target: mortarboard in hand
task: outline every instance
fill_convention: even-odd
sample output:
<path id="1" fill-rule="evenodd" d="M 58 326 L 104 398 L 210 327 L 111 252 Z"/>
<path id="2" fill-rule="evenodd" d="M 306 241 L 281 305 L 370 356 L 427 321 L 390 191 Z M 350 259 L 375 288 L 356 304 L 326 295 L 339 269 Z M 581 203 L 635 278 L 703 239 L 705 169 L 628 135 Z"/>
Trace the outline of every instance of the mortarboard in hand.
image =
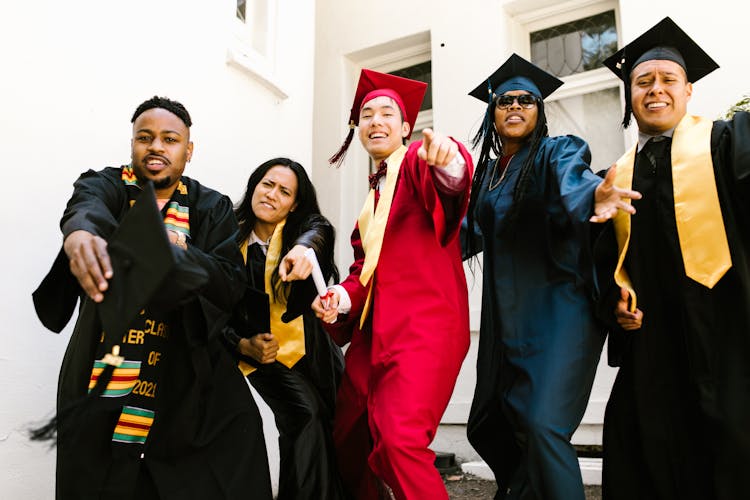
<path id="1" fill-rule="evenodd" d="M 111 378 L 114 368 L 122 363 L 123 359 L 119 354 L 119 344 L 134 318 L 148 303 L 174 265 L 174 259 L 161 214 L 156 203 L 155 192 L 152 183 L 148 182 L 108 241 L 107 248 L 113 270 L 113 274 L 102 302 L 95 305 L 102 325 L 105 357 L 101 360 L 108 364 L 98 378 L 96 384 L 85 397 L 59 409 L 58 414 L 46 424 L 30 431 L 31 440 L 52 441 L 62 421 L 73 422 L 80 413 L 89 410 L 105 389 Z"/>
<path id="2" fill-rule="evenodd" d="M 399 107 L 404 121 L 409 123 L 410 129 L 409 138 L 414 129 L 415 122 L 427 89 L 427 83 L 362 68 L 349 118 L 349 132 L 342 147 L 328 160 L 332 164 L 340 164 L 351 142 L 354 133 L 354 129 L 359 123 L 359 117 L 363 105 L 370 100 L 380 96 L 386 96 L 392 98 Z"/>
<path id="3" fill-rule="evenodd" d="M 266 333 L 270 332 L 270 307 L 268 294 L 249 286 L 246 289 L 242 304 L 244 309 L 247 331 L 241 332 L 243 337 L 249 337 L 259 333 Z"/>
<path id="4" fill-rule="evenodd" d="M 107 248 L 113 268 L 113 274 L 103 300 L 98 306 L 98 311 L 105 335 L 105 343 L 109 349 L 115 339 L 121 339 L 140 310 L 145 307 L 164 279 L 170 272 L 175 262 L 164 224 L 163 218 L 157 206 L 153 184 L 149 181 L 143 187 L 141 192 L 108 242 Z"/>
<path id="5" fill-rule="evenodd" d="M 689 82 L 694 83 L 719 67 L 717 63 L 670 18 L 666 17 L 608 58 L 602 63 L 624 82 L 625 92 L 625 118 L 623 122 L 624 127 L 629 124 L 631 110 L 630 95 L 630 76 L 633 69 L 641 63 L 650 60 L 667 60 L 675 62 L 685 70 Z"/>
<path id="6" fill-rule="evenodd" d="M 563 84 L 561 80 L 518 55 L 514 52 L 503 64 L 468 94 L 488 104 L 497 96 L 512 90 L 524 90 L 530 92 L 540 99 L 544 99 Z"/>

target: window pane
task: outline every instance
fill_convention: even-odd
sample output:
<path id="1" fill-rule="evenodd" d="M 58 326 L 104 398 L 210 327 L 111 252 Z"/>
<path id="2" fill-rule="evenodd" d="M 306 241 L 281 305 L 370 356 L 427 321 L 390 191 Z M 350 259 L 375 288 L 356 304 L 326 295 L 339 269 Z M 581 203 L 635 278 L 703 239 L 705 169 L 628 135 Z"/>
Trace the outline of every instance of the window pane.
<path id="1" fill-rule="evenodd" d="M 420 108 L 420 112 L 427 109 L 432 109 L 431 82 L 432 77 L 431 72 L 431 61 L 426 61 L 426 62 L 404 68 L 391 72 L 390 74 L 427 83 L 428 85 L 424 99 Z"/>
<path id="2" fill-rule="evenodd" d="M 246 20 L 246 1 L 244 0 L 237 0 L 237 7 L 236 14 L 237 18 L 243 22 L 247 21 Z"/>
<path id="3" fill-rule="evenodd" d="M 617 36 L 614 11 L 609 11 L 597 15 L 531 33 L 530 37 L 531 45 L 531 60 L 542 69 L 559 77 L 596 69 L 600 67 L 603 60 L 615 53 L 617 46 Z"/>
<path id="4" fill-rule="evenodd" d="M 619 86 L 608 89 L 545 103 L 545 110 L 548 120 L 550 136 L 570 134 L 579 136 L 588 142 L 592 152 L 592 170 L 596 172 L 608 167 L 624 153 L 624 136 L 621 129 L 622 111 L 620 101 Z"/>

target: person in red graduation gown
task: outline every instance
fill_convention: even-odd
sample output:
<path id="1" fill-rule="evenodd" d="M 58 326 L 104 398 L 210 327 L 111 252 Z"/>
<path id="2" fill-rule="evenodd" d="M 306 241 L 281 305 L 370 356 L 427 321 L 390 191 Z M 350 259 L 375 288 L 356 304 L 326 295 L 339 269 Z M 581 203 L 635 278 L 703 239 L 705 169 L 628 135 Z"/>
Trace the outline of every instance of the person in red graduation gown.
<path id="1" fill-rule="evenodd" d="M 327 325 L 327 330 L 341 346 L 350 342 L 346 355 L 346 367 L 337 398 L 334 435 L 342 475 L 350 494 L 359 499 L 383 498 L 389 488 L 397 499 L 445 499 L 449 498 L 434 463 L 434 453 L 428 448 L 448 403 L 469 344 L 468 296 L 458 237 L 460 223 L 465 214 L 473 166 L 471 156 L 460 143 L 425 128 L 423 141 L 406 146 L 402 143 L 410 136 L 427 84 L 363 69 L 350 116 L 350 134 L 341 150 L 330 161 L 340 162 L 358 124 L 360 140 L 379 171 L 371 176 L 371 189 L 351 238 L 355 258 L 347 278 L 332 289 L 333 296 L 326 308 L 319 298 L 312 306 Z"/>

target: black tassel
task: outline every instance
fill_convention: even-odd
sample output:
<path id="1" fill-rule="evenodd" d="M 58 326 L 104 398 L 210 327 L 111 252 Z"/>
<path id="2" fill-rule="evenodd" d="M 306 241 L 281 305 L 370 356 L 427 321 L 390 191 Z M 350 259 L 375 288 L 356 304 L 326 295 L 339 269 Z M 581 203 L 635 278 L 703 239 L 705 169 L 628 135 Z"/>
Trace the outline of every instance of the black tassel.
<path id="1" fill-rule="evenodd" d="M 59 409 L 56 415 L 51 418 L 41 426 L 29 429 L 28 434 L 31 441 L 50 442 L 50 446 L 54 447 L 56 443 L 58 434 L 66 433 L 87 412 L 93 410 L 97 402 L 109 383 L 114 372 L 115 364 L 107 364 L 100 374 L 94 387 L 89 391 L 87 395 Z M 106 354 L 104 361 L 109 363 L 112 358 L 107 358 L 114 355 Z M 114 354 L 115 358 L 119 355 Z"/>

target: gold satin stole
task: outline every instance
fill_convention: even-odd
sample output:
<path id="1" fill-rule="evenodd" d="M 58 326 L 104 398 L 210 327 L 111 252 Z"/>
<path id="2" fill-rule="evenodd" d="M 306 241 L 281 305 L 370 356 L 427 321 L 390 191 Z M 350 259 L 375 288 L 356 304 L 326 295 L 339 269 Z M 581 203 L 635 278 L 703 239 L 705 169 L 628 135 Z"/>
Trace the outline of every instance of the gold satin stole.
<path id="1" fill-rule="evenodd" d="M 676 223 L 686 276 L 709 288 L 713 287 L 731 266 L 731 259 L 717 191 L 711 155 L 711 139 L 712 121 L 696 116 L 685 116 L 676 127 L 673 135 L 671 149 L 672 176 Z M 630 292 L 631 299 L 630 310 L 635 311 L 637 304 L 636 294 L 623 264 L 629 244 L 631 225 L 631 215 L 619 210 L 613 221 L 618 247 L 618 259 L 614 274 L 615 282 Z M 615 185 L 620 188 L 631 189 L 637 144 L 617 160 Z"/>

